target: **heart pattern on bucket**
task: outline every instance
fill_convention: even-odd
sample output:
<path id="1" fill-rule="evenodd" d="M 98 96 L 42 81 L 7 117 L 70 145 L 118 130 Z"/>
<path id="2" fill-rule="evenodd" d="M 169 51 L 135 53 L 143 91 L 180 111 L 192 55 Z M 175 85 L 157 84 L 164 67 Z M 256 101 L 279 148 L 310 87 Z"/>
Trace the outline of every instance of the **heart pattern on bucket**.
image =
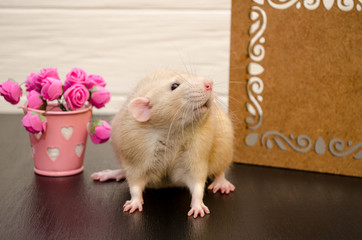
<path id="1" fill-rule="evenodd" d="M 82 154 L 84 149 L 84 145 L 82 144 L 78 144 L 77 146 L 76 144 L 75 151 L 78 157 L 81 157 Z"/>
<path id="2" fill-rule="evenodd" d="M 60 153 L 60 152 L 59 148 L 48 148 L 47 150 L 48 154 L 52 161 L 55 161 L 59 155 Z"/>
<path id="3" fill-rule="evenodd" d="M 71 126 L 67 127 L 62 127 L 61 130 L 62 135 L 67 139 L 65 140 L 69 140 L 72 135 L 73 131 L 73 127 Z"/>

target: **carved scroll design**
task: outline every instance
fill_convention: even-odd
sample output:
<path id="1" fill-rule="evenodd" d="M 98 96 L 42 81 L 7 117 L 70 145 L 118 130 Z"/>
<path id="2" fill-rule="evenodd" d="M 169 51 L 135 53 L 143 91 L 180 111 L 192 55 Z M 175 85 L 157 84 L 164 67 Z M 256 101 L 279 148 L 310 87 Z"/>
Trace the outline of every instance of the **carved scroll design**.
<path id="1" fill-rule="evenodd" d="M 265 39 L 263 36 L 267 23 L 267 19 L 265 11 L 259 7 L 253 6 L 250 14 L 250 18 L 253 22 L 249 29 L 249 35 L 252 37 L 249 43 L 248 50 L 248 54 L 250 58 L 253 62 L 249 63 L 248 68 L 248 72 L 251 76 L 248 80 L 246 87 L 247 97 L 248 95 L 249 100 L 246 104 L 247 111 L 252 115 L 245 118 L 246 119 L 247 128 L 252 129 L 256 129 L 261 125 L 263 117 L 262 109 L 260 104 L 263 99 L 261 95 L 263 90 L 264 85 L 262 80 L 259 75 L 264 71 L 264 68 L 258 63 L 264 59 L 265 53 L 265 49 L 263 45 L 261 45 L 265 43 Z"/>
<path id="2" fill-rule="evenodd" d="M 247 87 L 247 94 L 249 99 L 252 103 L 247 102 L 246 105 L 248 112 L 254 117 L 247 117 L 246 120 L 249 129 L 257 129 L 261 124 L 263 117 L 263 113 L 261 107 L 259 103 L 260 102 L 262 101 L 262 97 L 258 94 L 262 93 L 264 87 L 263 82 L 259 77 L 252 77 L 248 80 Z M 254 120 L 256 117 L 256 121 Z M 257 95 L 256 97 L 254 96 Z"/>
<path id="3" fill-rule="evenodd" d="M 291 7 L 295 5 L 296 9 L 300 9 L 302 5 L 302 1 L 304 7 L 309 10 L 314 10 L 318 8 L 321 4 L 322 1 L 324 7 L 328 10 L 330 10 L 336 2 L 336 6 L 342 11 L 351 11 L 355 6 L 357 11 L 361 11 L 361 6 L 362 4 L 360 0 L 357 1 L 353 0 L 299 0 L 267 0 L 268 4 L 272 7 L 279 10 L 283 10 Z M 264 1 L 257 1 L 257 3 L 262 4 L 264 4 Z"/>
<path id="4" fill-rule="evenodd" d="M 260 140 L 262 146 L 265 145 L 270 150 L 273 146 L 273 139 L 276 144 L 281 150 L 286 151 L 287 149 L 285 145 L 286 144 L 290 146 L 294 151 L 302 153 L 306 153 L 307 152 L 311 149 L 312 143 L 311 139 L 307 136 L 306 135 L 302 135 L 298 136 L 295 140 L 293 135 L 289 135 L 289 139 L 281 133 L 280 133 L 276 131 L 266 131 L 262 136 Z"/>
<path id="5" fill-rule="evenodd" d="M 259 62 L 264 59 L 265 53 L 265 49 L 263 45 L 262 45 L 265 41 L 265 40 L 262 36 L 266 29 L 267 23 L 267 17 L 265 11 L 259 7 L 255 6 L 253 6 L 249 17 L 253 22 L 253 23 L 249 29 L 249 35 L 253 35 L 255 32 L 255 34 L 250 41 L 248 48 L 248 52 L 249 56 L 253 61 Z"/>
<path id="6" fill-rule="evenodd" d="M 347 144 L 348 147 L 350 147 L 350 149 L 345 151 L 345 143 L 341 139 L 335 138 L 336 139 L 332 139 L 329 143 L 329 150 L 333 156 L 338 157 L 344 157 L 349 155 L 360 149 L 354 156 L 354 159 L 361 159 L 362 157 L 362 142 L 360 142 L 357 144 L 353 146 L 352 145 L 352 141 L 348 141 Z"/>
<path id="7" fill-rule="evenodd" d="M 319 155 L 324 155 L 326 152 L 326 143 L 322 137 L 318 137 L 314 143 L 308 136 L 304 135 L 300 135 L 295 138 L 293 134 L 289 134 L 289 138 L 283 134 L 277 131 L 268 131 L 261 135 L 260 141 L 260 145 L 268 149 L 272 149 L 274 147 L 274 143 L 281 150 L 286 151 L 288 146 L 293 150 L 300 153 L 305 153 L 311 150 L 314 144 L 314 152 Z M 335 157 L 345 157 L 353 154 L 353 158 L 357 160 L 362 159 L 362 141 L 354 145 L 351 140 L 347 141 L 347 144 L 342 140 L 338 138 L 334 138 L 329 141 L 328 148 L 331 155 Z M 245 144 L 250 147 L 254 146 L 258 142 L 259 134 L 254 132 L 253 133 L 249 133 L 245 139 Z M 346 149 L 346 144 L 347 146 L 350 149 Z"/>

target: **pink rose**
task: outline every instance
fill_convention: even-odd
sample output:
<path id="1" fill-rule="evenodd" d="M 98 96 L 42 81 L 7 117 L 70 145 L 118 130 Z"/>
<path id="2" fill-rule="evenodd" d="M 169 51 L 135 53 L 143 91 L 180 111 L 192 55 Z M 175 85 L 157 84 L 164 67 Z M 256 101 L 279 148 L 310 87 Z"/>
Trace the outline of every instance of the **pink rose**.
<path id="1" fill-rule="evenodd" d="M 103 77 L 102 77 L 98 75 L 89 75 L 88 78 L 88 82 L 87 87 L 88 89 L 92 89 L 95 86 L 99 86 L 104 87 L 106 86 L 106 82 L 104 81 Z"/>
<path id="2" fill-rule="evenodd" d="M 102 120 L 98 120 L 93 122 L 89 130 L 89 135 L 91 139 L 94 144 L 98 144 L 106 142 L 110 137 L 111 133 L 111 128 L 109 124 L 106 121 Z"/>
<path id="3" fill-rule="evenodd" d="M 8 80 L 1 84 L 0 87 L 0 95 L 4 97 L 5 99 L 5 100 L 14 105 L 20 102 L 20 97 L 21 97 L 23 92 L 18 83 L 13 81 Z"/>
<path id="4" fill-rule="evenodd" d="M 91 98 L 89 101 L 91 104 L 97 108 L 100 108 L 106 106 L 104 105 L 110 101 L 110 92 L 104 88 L 99 86 L 97 86 L 94 91 L 91 92 Z"/>
<path id="5" fill-rule="evenodd" d="M 41 88 L 41 79 L 40 79 L 38 74 L 34 73 L 31 73 L 27 78 L 25 81 L 26 85 L 26 90 L 29 92 L 33 90 L 40 92 Z"/>
<path id="6" fill-rule="evenodd" d="M 64 86 L 64 90 L 68 89 L 70 87 L 75 84 L 81 84 L 85 86 L 87 85 L 87 76 L 84 70 L 83 70 L 79 68 L 73 68 L 66 76 L 66 80 Z"/>
<path id="7" fill-rule="evenodd" d="M 41 97 L 40 93 L 35 90 L 32 90 L 27 96 L 28 102 L 27 106 L 30 108 L 39 109 L 44 103 L 44 102 L 41 98 Z"/>
<path id="8" fill-rule="evenodd" d="M 44 100 L 48 100 L 52 101 L 59 98 L 63 92 L 62 89 L 62 84 L 60 80 L 50 77 L 48 77 L 42 81 L 42 86 L 41 93 L 43 97 Z"/>
<path id="9" fill-rule="evenodd" d="M 49 77 L 54 78 L 59 80 L 59 76 L 57 70 L 57 68 L 44 68 L 44 70 L 43 68 L 38 76 L 41 81 Z"/>
<path id="10" fill-rule="evenodd" d="M 75 110 L 80 108 L 84 106 L 89 97 L 89 93 L 85 86 L 81 84 L 75 84 L 70 87 L 64 92 L 63 96 L 68 106 L 71 110 Z"/>
<path id="11" fill-rule="evenodd" d="M 22 123 L 26 130 L 31 133 L 37 133 L 42 132 L 43 134 L 46 130 L 46 126 L 47 122 L 46 117 L 43 116 L 43 115 L 30 111 L 23 117 Z"/>

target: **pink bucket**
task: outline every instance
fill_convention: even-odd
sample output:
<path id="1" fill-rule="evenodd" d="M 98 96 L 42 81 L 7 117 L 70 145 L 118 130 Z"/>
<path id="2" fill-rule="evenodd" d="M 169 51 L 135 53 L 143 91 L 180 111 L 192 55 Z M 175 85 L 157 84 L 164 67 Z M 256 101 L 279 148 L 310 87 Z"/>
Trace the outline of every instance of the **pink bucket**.
<path id="1" fill-rule="evenodd" d="M 36 112 L 43 113 L 47 120 L 46 132 L 39 134 L 35 134 L 29 133 L 35 173 L 46 176 L 66 176 L 78 174 L 83 171 L 83 162 L 88 134 L 87 129 L 92 117 L 92 107 L 90 106 L 80 110 L 64 112 L 57 108 L 51 110 L 46 112 L 40 110 L 28 108 L 23 109 L 25 112 L 30 110 Z"/>

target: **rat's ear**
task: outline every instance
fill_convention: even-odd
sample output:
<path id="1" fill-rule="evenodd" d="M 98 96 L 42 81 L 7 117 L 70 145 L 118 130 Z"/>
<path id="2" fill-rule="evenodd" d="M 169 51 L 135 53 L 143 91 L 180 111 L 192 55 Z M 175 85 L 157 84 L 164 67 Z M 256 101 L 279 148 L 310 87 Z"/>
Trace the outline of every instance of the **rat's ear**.
<path id="1" fill-rule="evenodd" d="M 150 111 L 151 107 L 150 104 L 150 100 L 147 98 L 142 97 L 138 97 L 134 99 L 129 103 L 128 108 L 130 112 L 135 119 L 140 122 L 145 122 L 149 120 L 151 116 L 151 112 Z"/>

